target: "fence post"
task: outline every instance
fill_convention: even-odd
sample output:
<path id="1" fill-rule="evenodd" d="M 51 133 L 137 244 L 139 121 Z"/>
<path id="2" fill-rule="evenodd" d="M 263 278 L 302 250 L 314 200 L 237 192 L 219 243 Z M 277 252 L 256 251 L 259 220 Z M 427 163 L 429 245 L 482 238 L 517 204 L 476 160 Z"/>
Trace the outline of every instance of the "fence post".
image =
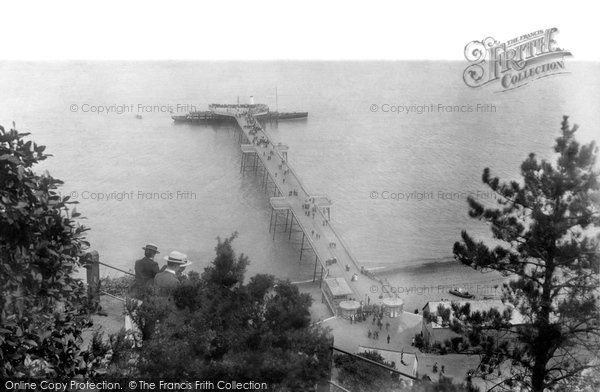
<path id="1" fill-rule="evenodd" d="M 99 261 L 99 254 L 96 250 L 84 254 L 86 261 L 85 267 L 87 271 L 88 297 L 91 302 L 99 303 L 100 276 Z"/>

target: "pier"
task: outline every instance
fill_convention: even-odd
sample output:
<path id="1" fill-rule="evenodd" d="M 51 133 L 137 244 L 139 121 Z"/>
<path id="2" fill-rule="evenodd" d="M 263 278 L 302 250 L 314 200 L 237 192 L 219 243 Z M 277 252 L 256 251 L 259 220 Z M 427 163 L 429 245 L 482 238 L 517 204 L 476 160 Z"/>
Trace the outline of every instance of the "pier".
<path id="1" fill-rule="evenodd" d="M 177 122 L 219 123 L 226 122 L 231 123 L 235 123 L 235 120 L 229 116 L 219 115 L 219 110 L 226 109 L 232 105 L 211 104 L 207 111 L 193 111 L 185 115 L 174 115 L 170 118 Z M 235 107 L 246 110 L 250 109 L 255 110 L 254 118 L 264 121 L 270 121 L 307 119 L 308 115 L 308 112 L 281 112 L 277 110 L 274 111 L 270 110 L 268 106 L 263 104 L 249 104 L 239 105 L 239 104 Z"/>
<path id="2" fill-rule="evenodd" d="M 271 210 L 269 230 L 275 240 L 276 233 L 282 233 L 291 239 L 294 234 L 301 235 L 299 257 L 299 263 L 307 252 L 314 254 L 314 264 L 313 283 L 318 279 L 321 287 L 323 279 L 329 277 L 344 278 L 350 287 L 354 295 L 353 299 L 364 304 L 381 304 L 383 299 L 390 297 L 389 290 L 383 290 L 381 281 L 370 276 L 360 265 L 331 223 L 331 211 L 332 201 L 325 195 L 309 192 L 288 161 L 289 147 L 282 143 L 275 143 L 257 120 L 263 113 L 257 110 L 240 108 L 235 105 L 220 105 L 220 109 L 212 111 L 215 115 L 235 120 L 238 126 L 235 135 L 240 145 L 242 156 L 240 168 L 241 173 L 252 172 L 260 179 L 262 188 L 269 198 Z M 328 301 L 329 308 L 335 307 Z M 332 309 L 335 315 L 337 310 Z"/>

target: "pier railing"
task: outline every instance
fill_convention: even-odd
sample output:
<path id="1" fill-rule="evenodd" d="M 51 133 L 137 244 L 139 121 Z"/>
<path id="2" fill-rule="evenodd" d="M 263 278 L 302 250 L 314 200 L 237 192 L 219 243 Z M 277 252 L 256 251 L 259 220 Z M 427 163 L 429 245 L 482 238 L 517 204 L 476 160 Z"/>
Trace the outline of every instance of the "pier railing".
<path id="1" fill-rule="evenodd" d="M 357 269 L 362 269 L 357 259 L 345 242 L 342 237 L 339 233 L 334 227 L 328 219 L 328 224 L 332 231 L 339 240 L 340 243 Z M 290 170 L 301 189 L 305 193 L 306 197 L 311 197 L 312 195 L 308 190 L 304 184 L 291 165 L 286 161 L 286 167 Z M 283 156 L 275 148 L 275 153 L 279 158 L 283 160 Z M 262 129 L 262 131 L 271 141 L 271 137 L 266 130 Z M 318 209 L 320 215 L 322 219 L 326 219 L 321 209 Z"/>
<path id="2" fill-rule="evenodd" d="M 326 219 L 333 234 L 338 238 L 341 245 L 354 265 L 358 270 L 362 270 L 361 265 L 358 260 L 340 234 L 335 228 L 331 221 L 324 216 L 323 212 L 320 208 L 317 209 L 319 214 L 322 219 Z M 286 166 L 290 171 L 301 189 L 308 198 L 314 196 L 307 188 L 302 181 L 299 175 L 295 171 L 293 167 L 285 159 Z M 261 130 L 272 143 L 272 136 L 261 126 Z M 274 149 L 274 152 L 282 161 L 284 158 L 278 150 Z M 236 116 L 238 125 L 243 131 L 243 127 L 240 123 L 240 118 Z M 369 278 L 382 282 L 378 279 L 369 274 Z M 281 192 L 277 184 L 275 184 L 279 190 Z M 227 114 L 231 116 L 231 113 Z"/>

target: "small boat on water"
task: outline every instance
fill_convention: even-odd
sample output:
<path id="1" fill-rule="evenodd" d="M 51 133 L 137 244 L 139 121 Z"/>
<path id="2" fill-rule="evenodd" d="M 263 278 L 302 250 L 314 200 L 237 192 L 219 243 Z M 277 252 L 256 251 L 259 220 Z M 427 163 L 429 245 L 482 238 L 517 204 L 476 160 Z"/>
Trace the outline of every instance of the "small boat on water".
<path id="1" fill-rule="evenodd" d="M 460 288 L 455 288 L 450 290 L 449 289 L 449 293 L 456 296 L 463 298 L 474 298 L 474 295 L 468 292 L 469 291 L 464 291 Z"/>

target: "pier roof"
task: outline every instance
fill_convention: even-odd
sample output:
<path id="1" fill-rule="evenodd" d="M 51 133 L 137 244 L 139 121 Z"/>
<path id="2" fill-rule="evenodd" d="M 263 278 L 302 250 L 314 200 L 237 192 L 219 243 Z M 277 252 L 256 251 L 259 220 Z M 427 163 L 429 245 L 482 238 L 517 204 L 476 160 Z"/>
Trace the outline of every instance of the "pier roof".
<path id="1" fill-rule="evenodd" d="M 320 194 L 321 195 L 313 195 L 311 196 L 313 199 L 316 205 L 320 207 L 328 207 L 332 205 L 333 203 L 331 199 L 328 196 Z"/>
<path id="2" fill-rule="evenodd" d="M 342 301 L 339 303 L 339 307 L 344 310 L 355 310 L 359 308 L 360 308 L 361 304 L 357 301 L 353 300 L 344 300 L 346 301 Z"/>
<path id="3" fill-rule="evenodd" d="M 392 298 L 384 298 L 383 301 L 382 301 L 385 306 L 392 307 L 398 307 L 403 306 L 404 302 L 402 299 L 398 298 Z"/>
<path id="4" fill-rule="evenodd" d="M 338 277 L 328 278 L 324 280 L 325 284 L 327 285 L 333 296 L 351 295 L 354 292 L 350 288 L 347 282 L 344 278 Z"/>
<path id="5" fill-rule="evenodd" d="M 287 197 L 271 197 L 270 199 L 270 203 L 273 209 L 277 210 L 281 210 L 290 209 L 291 207 L 290 202 Z"/>
<path id="6" fill-rule="evenodd" d="M 255 153 L 257 152 L 257 148 L 255 145 L 251 144 L 242 144 L 241 147 L 241 151 L 244 153 Z"/>

